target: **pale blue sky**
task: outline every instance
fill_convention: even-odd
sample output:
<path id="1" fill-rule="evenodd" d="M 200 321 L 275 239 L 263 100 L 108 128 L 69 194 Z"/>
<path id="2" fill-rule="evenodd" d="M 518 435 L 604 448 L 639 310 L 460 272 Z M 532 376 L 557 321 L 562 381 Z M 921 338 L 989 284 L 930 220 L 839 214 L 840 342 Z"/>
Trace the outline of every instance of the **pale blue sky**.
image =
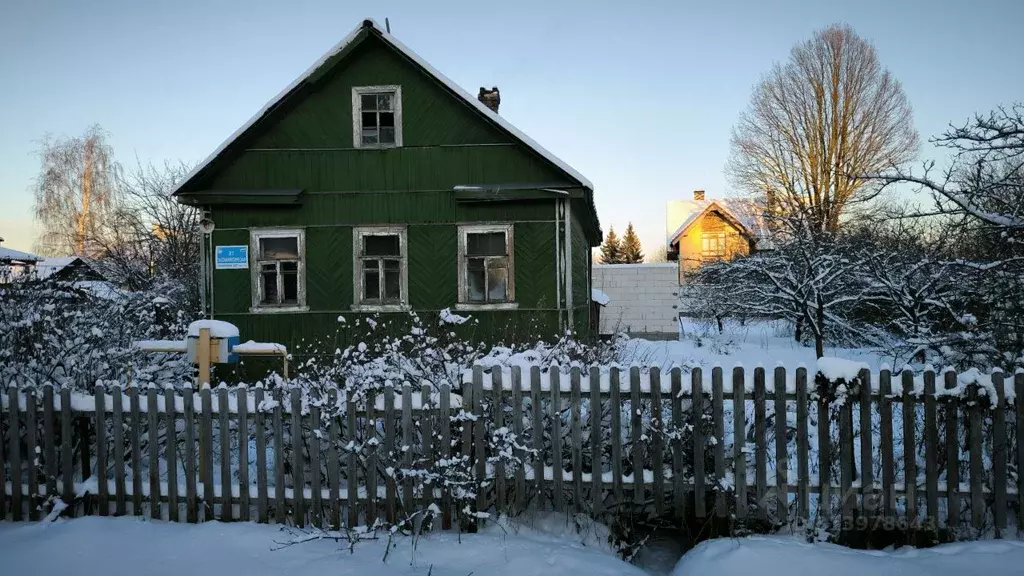
<path id="1" fill-rule="evenodd" d="M 697 187 L 716 197 L 728 192 L 724 174 L 730 131 L 759 77 L 776 61 L 785 60 L 792 45 L 832 22 L 847 22 L 877 46 L 883 63 L 902 81 L 913 106 L 918 129 L 926 138 L 980 110 L 1024 99 L 1024 40 L 1020 35 L 1024 0 L 859 0 L 834 3 L 817 0 L 751 0 L 623 2 L 537 0 L 454 2 L 432 1 L 179 0 L 170 2 L 127 0 L 1 0 L 0 5 L 0 233 L 9 247 L 30 249 L 34 236 L 30 187 L 39 167 L 33 152 L 44 133 L 76 135 L 95 122 L 109 131 L 118 158 L 123 162 L 201 159 L 366 16 L 390 19 L 394 35 L 471 93 L 482 85 L 502 88 L 502 115 L 594 181 L 601 225 L 621 230 L 632 219 L 647 246 L 663 242 L 665 201 L 686 198 Z"/>

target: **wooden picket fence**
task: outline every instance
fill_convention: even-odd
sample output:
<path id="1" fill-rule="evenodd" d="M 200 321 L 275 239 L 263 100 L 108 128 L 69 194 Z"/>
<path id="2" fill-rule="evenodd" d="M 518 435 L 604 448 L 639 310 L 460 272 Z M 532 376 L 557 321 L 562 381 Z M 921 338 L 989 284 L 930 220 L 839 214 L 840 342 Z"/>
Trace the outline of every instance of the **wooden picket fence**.
<path id="1" fill-rule="evenodd" d="M 387 387 L 350 403 L 342 390 L 330 389 L 321 395 L 295 388 L 174 388 L 101 386 L 91 395 L 49 385 L 8 387 L 0 408 L 0 518 L 38 520 L 50 495 L 72 505 L 64 514 L 143 515 L 175 521 L 239 520 L 329 527 L 371 525 L 379 518 L 395 522 L 411 511 L 437 507 L 447 528 L 458 511 L 449 491 L 392 470 L 461 456 L 470 460 L 475 478 L 489 480 L 475 495 L 475 509 L 514 513 L 532 507 L 599 515 L 627 504 L 647 507 L 659 514 L 742 520 L 760 515 L 785 524 L 836 506 L 844 518 L 861 516 L 980 528 L 988 522 L 1001 534 L 1024 486 L 1024 474 L 1009 475 L 1008 468 L 1024 471 L 1024 401 L 1024 373 L 1008 379 L 998 372 L 965 383 L 952 371 L 938 375 L 930 370 L 922 374 L 861 371 L 858 378 L 835 389 L 801 367 L 794 371 L 732 368 L 730 378 L 721 367 L 688 371 L 608 367 L 531 369 L 474 367 L 459 391 L 428 385 Z M 488 451 L 492 433 L 507 429 L 522 441 L 513 450 L 525 465 L 508 468 Z M 894 436 L 894 411 L 901 415 L 902 435 Z M 969 508 L 970 523 L 959 517 Z"/>

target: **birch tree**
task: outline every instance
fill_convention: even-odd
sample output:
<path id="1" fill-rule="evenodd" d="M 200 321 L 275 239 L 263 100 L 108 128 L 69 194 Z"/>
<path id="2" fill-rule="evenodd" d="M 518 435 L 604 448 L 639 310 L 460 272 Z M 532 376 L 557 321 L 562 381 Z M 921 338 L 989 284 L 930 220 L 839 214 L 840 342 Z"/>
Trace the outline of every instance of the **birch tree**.
<path id="1" fill-rule="evenodd" d="M 45 137 L 40 148 L 41 168 L 34 187 L 34 216 L 43 228 L 37 250 L 46 255 L 73 255 L 86 256 L 95 255 L 95 246 L 89 241 L 95 238 L 115 209 L 117 201 L 117 188 L 115 184 L 116 167 L 112 149 L 106 140 L 107 136 L 100 126 L 94 124 L 80 137 Z"/>
<path id="2" fill-rule="evenodd" d="M 847 25 L 834 25 L 815 33 L 811 40 L 795 45 L 787 62 L 775 65 L 755 87 L 748 110 L 742 114 L 733 131 L 727 172 L 736 187 L 765 200 L 771 213 L 799 217 L 813 234 L 838 232 L 843 214 L 874 199 L 883 187 L 868 175 L 904 165 L 915 157 L 919 144 L 910 106 L 900 83 L 881 65 L 875 47 Z"/>

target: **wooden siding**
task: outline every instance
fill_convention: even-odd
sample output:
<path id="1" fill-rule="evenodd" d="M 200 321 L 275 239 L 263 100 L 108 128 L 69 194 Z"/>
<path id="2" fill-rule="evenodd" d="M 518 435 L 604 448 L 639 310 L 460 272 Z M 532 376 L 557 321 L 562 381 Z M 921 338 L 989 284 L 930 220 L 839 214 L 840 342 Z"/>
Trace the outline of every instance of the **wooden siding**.
<path id="1" fill-rule="evenodd" d="M 744 256 L 750 254 L 750 241 L 738 228 L 716 211 L 709 211 L 688 229 L 687 233 L 679 239 L 680 282 L 685 273 L 693 270 L 703 262 L 710 259 L 702 254 L 702 237 L 704 233 L 726 233 L 726 245 L 724 258 L 729 259 L 739 256 Z"/>

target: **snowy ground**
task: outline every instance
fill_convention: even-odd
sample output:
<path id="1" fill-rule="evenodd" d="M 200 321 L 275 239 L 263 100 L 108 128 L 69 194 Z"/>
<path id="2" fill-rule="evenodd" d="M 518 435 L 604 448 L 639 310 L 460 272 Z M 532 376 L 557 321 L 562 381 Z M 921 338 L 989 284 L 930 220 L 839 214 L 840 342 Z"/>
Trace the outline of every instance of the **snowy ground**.
<path id="1" fill-rule="evenodd" d="M 816 360 L 813 346 L 804 346 L 794 341 L 791 327 L 781 322 L 748 322 L 745 326 L 733 321 L 726 321 L 723 333 L 719 333 L 713 325 L 685 320 L 679 340 L 663 341 L 652 341 L 640 339 L 629 340 L 620 360 L 626 364 L 655 365 L 667 368 L 673 365 L 699 365 L 707 369 L 717 363 L 728 369 L 740 362 L 746 367 L 752 368 L 759 364 L 770 368 L 781 362 L 789 369 L 794 369 L 801 363 L 809 367 L 814 366 Z M 876 372 L 884 361 L 893 364 L 893 358 L 884 358 L 878 352 L 864 348 L 825 348 L 826 356 L 843 358 L 866 363 Z"/>
<path id="2" fill-rule="evenodd" d="M 621 561 L 607 550 L 581 544 L 583 540 L 527 527 L 491 527 L 477 534 L 460 535 L 453 533 L 434 533 L 420 540 L 414 551 L 411 538 L 399 537 L 384 562 L 385 540 L 359 542 L 350 554 L 346 544 L 330 540 L 311 541 L 273 551 L 294 536 L 271 525 L 209 522 L 197 525 L 147 521 L 129 517 L 113 518 L 90 517 L 47 524 L 0 523 L 0 573 L 16 575 L 138 576 L 224 576 L 234 574 L 250 576 L 315 576 L 329 575 L 390 576 L 397 575 L 442 576 L 644 576 L 643 570 Z"/>
<path id="3" fill-rule="evenodd" d="M 949 544 L 927 549 L 904 548 L 894 551 L 860 551 L 829 544 L 807 544 L 793 540 L 765 537 L 752 537 L 741 539 L 720 539 L 705 542 L 693 549 L 677 565 L 671 576 L 683 576 L 713 574 L 717 576 L 862 576 L 955 576 L 978 575 L 999 576 L 1024 573 L 1024 543 L 1013 541 L 991 541 Z"/>

